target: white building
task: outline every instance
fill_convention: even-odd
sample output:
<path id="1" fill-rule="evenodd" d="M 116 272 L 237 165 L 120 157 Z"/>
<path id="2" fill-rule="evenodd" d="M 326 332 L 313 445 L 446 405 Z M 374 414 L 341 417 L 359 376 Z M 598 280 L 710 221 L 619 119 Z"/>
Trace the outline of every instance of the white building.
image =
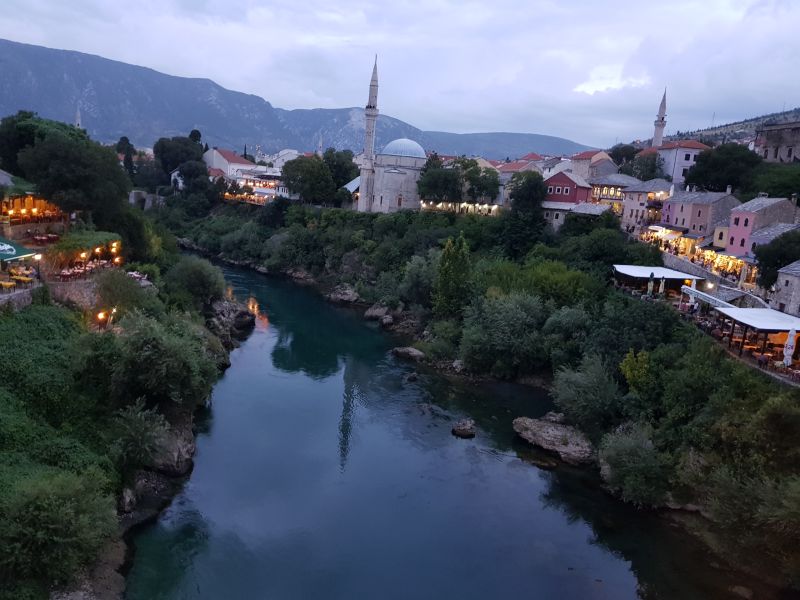
<path id="1" fill-rule="evenodd" d="M 219 169 L 224 173 L 226 178 L 233 178 L 237 177 L 238 172 L 253 169 L 256 165 L 252 162 L 238 155 L 234 151 L 213 147 L 206 151 L 203 156 L 203 160 L 209 169 Z"/>
<path id="2" fill-rule="evenodd" d="M 661 145 L 657 150 L 659 156 L 663 161 L 663 165 L 664 175 L 671 177 L 671 180 L 676 186 L 681 184 L 685 181 L 685 177 L 691 167 L 695 164 L 700 153 L 710 147 L 695 140 L 680 140 L 682 141 L 668 142 Z"/>
<path id="3" fill-rule="evenodd" d="M 420 209 L 420 201 L 417 186 L 421 171 L 427 160 L 424 150 L 417 142 L 403 138 L 392 141 L 378 154 L 374 153 L 375 141 L 375 129 L 378 113 L 377 103 L 378 85 L 377 63 L 376 59 L 370 84 L 369 98 L 365 111 L 366 118 L 364 157 L 361 167 L 357 208 L 358 212 L 381 212 L 386 213 L 406 209 Z"/>

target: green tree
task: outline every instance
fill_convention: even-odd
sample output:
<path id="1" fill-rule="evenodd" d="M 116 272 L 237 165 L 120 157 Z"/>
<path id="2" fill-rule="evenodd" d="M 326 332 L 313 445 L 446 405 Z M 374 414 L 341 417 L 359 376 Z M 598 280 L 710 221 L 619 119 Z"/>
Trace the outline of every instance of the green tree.
<path id="1" fill-rule="evenodd" d="M 765 192 L 771 197 L 791 197 L 793 193 L 800 195 L 800 164 L 783 164 L 762 162 L 753 172 L 750 183 L 743 183 L 743 190 L 747 196 L 754 196 L 758 193 Z"/>
<path id="2" fill-rule="evenodd" d="M 512 212 L 529 214 L 534 215 L 540 215 L 541 211 L 541 205 L 545 198 L 547 193 L 547 188 L 540 173 L 533 171 L 526 171 L 513 174 L 509 183 L 511 204 Z"/>
<path id="3" fill-rule="evenodd" d="M 634 159 L 624 164 L 620 167 L 619 172 L 625 174 L 635 177 L 643 181 L 646 181 L 655 178 L 671 179 L 665 173 L 664 166 L 664 162 L 657 152 L 648 152 L 636 155 Z"/>
<path id="4" fill-rule="evenodd" d="M 188 137 L 190 140 L 197 144 L 201 144 L 202 140 L 202 136 L 201 132 L 197 129 L 192 129 Z"/>
<path id="5" fill-rule="evenodd" d="M 800 231 L 791 231 L 776 238 L 768 244 L 757 246 L 755 250 L 755 256 L 758 263 L 758 282 L 761 287 L 768 289 L 776 283 L 779 269 L 800 259 Z"/>
<path id="6" fill-rule="evenodd" d="M 36 183 L 39 192 L 67 212 L 79 210 L 90 212 L 98 226 L 123 209 L 130 186 L 130 180 L 119 164 L 118 159 L 113 150 L 86 139 L 77 139 L 53 131 L 42 139 L 37 139 L 34 145 L 20 151 L 18 161 L 27 178 Z"/>
<path id="7" fill-rule="evenodd" d="M 325 161 L 316 156 L 302 156 L 285 163 L 282 172 L 283 181 L 290 191 L 299 195 L 304 202 L 315 204 L 332 204 L 337 188 L 330 170 Z"/>
<path id="8" fill-rule="evenodd" d="M 610 489 L 619 494 L 624 501 L 640 506 L 656 506 L 663 502 L 669 487 L 667 463 L 654 446 L 647 427 L 642 425 L 629 425 L 604 436 L 599 449 L 599 457 L 607 466 L 606 482 Z"/>
<path id="9" fill-rule="evenodd" d="M 338 190 L 358 176 L 359 172 L 358 166 L 353 161 L 353 153 L 349 150 L 337 151 L 333 148 L 328 148 L 323 155 L 323 160 L 330 172 L 335 186 Z"/>
<path id="10" fill-rule="evenodd" d="M 469 299 L 470 257 L 468 246 L 462 232 L 456 240 L 448 238 L 441 255 L 433 293 L 433 308 L 436 315 L 442 317 L 456 317 L 461 315 Z"/>
<path id="11" fill-rule="evenodd" d="M 121 136 L 117 143 L 115 145 L 115 149 L 118 154 L 125 154 L 127 150 L 132 150 L 131 154 L 135 154 L 135 148 L 127 136 Z"/>
<path id="12" fill-rule="evenodd" d="M 518 260 L 523 258 L 535 244 L 544 228 L 545 223 L 541 206 L 547 193 L 543 178 L 539 173 L 531 171 L 514 173 L 509 183 L 511 204 L 511 213 L 505 215 L 504 231 L 503 235 L 506 253 L 513 259 Z"/>
<path id="13" fill-rule="evenodd" d="M 612 147 L 608 152 L 609 155 L 617 165 L 622 165 L 633 161 L 638 151 L 635 147 L 629 144 L 624 144 L 620 143 Z"/>
<path id="14" fill-rule="evenodd" d="M 164 276 L 165 287 L 171 301 L 181 304 L 189 303 L 189 305 L 201 310 L 206 310 L 216 300 L 221 299 L 224 292 L 225 282 L 221 270 L 206 260 L 196 256 L 190 255 L 181 258 Z"/>
<path id="15" fill-rule="evenodd" d="M 621 394 L 617 384 L 598 355 L 586 355 L 578 369 L 560 369 L 555 376 L 553 386 L 553 397 L 556 404 L 570 421 L 574 423 L 596 443 L 605 432 L 613 428 L 618 422 L 621 412 Z"/>
<path id="16" fill-rule="evenodd" d="M 438 158 L 432 162 L 429 158 L 431 165 L 423 169 L 417 184 L 419 194 L 422 199 L 431 201 L 442 202 L 457 202 L 461 201 L 463 188 L 459 170 L 452 168 L 435 167 L 436 162 L 440 162 Z"/>
<path id="17" fill-rule="evenodd" d="M 741 144 L 733 143 L 727 143 L 700 153 L 695 164 L 689 170 L 685 178 L 686 184 L 695 185 L 707 191 L 721 192 L 726 190 L 728 185 L 738 189 L 749 184 L 754 174 L 755 169 L 761 164 L 762 158 L 757 154 Z"/>
<path id="18" fill-rule="evenodd" d="M 153 148 L 155 159 L 161 169 L 165 174 L 169 174 L 182 164 L 191 161 L 202 161 L 203 151 L 202 146 L 187 137 L 174 137 L 170 138 L 160 138 L 155 144 Z"/>

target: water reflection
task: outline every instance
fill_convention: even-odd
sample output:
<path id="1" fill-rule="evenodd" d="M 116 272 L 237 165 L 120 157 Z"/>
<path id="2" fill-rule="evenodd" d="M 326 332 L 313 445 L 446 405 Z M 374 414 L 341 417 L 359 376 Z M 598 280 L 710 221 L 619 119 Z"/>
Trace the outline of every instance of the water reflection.
<path id="1" fill-rule="evenodd" d="M 590 472 L 562 467 L 548 473 L 528 464 L 535 453 L 515 439 L 510 421 L 518 415 L 539 416 L 552 407 L 543 390 L 498 383 L 467 383 L 422 370 L 416 383 L 404 380 L 412 367 L 389 356 L 390 339 L 351 312 L 331 307 L 313 294 L 290 284 L 228 269 L 226 275 L 237 297 L 249 298 L 270 327 L 257 330 L 235 355 L 232 367 L 215 389 L 213 428 L 198 438 L 198 455 L 191 483 L 158 525 L 138 538 L 130 598 L 302 597 L 467 598 L 505 597 L 686 599 L 724 597 L 728 586 L 747 582 L 706 566 L 710 560 L 706 553 L 652 514 L 637 512 L 605 495 Z M 476 420 L 480 430 L 474 440 L 457 440 L 450 435 L 451 420 L 467 414 Z"/>

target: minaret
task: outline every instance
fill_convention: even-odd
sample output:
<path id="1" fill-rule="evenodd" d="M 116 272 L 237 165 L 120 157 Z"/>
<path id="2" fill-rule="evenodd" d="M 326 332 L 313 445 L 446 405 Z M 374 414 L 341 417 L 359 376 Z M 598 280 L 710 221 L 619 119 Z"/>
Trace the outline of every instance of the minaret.
<path id="1" fill-rule="evenodd" d="M 666 87 L 660 104 L 658 114 L 654 124 L 655 128 L 652 143 L 652 148 L 657 148 L 661 146 L 663 142 L 663 136 L 666 125 Z"/>
<path id="2" fill-rule="evenodd" d="M 369 98 L 365 110 L 365 133 L 364 156 L 364 165 L 361 170 L 359 192 L 358 211 L 363 212 L 370 212 L 372 207 L 374 190 L 375 129 L 379 111 L 377 107 L 378 83 L 377 60 L 376 54 L 369 90 Z"/>
<path id="3" fill-rule="evenodd" d="M 75 126 L 78 130 L 82 128 L 81 116 L 80 107 L 78 104 L 76 111 L 75 122 Z"/>

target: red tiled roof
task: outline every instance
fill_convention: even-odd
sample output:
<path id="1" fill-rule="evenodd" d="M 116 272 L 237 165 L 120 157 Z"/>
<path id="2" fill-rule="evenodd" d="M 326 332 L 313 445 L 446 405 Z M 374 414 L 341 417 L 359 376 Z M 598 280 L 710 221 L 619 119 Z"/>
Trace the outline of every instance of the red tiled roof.
<path id="1" fill-rule="evenodd" d="M 657 149 L 652 147 L 648 148 L 646 148 L 637 153 L 636 156 L 646 156 L 648 155 L 657 153 Z"/>
<path id="2" fill-rule="evenodd" d="M 498 171 L 503 172 L 518 172 L 524 169 L 534 161 L 527 160 L 517 160 L 507 163 L 503 163 L 497 166 Z"/>
<path id="3" fill-rule="evenodd" d="M 710 147 L 696 140 L 679 140 L 681 141 L 668 142 L 659 147 L 659 149 L 670 149 L 679 148 L 692 149 L 703 150 L 710 149 Z"/>
<path id="4" fill-rule="evenodd" d="M 216 148 L 217 152 L 229 163 L 234 164 L 242 164 L 253 165 L 254 163 L 238 155 L 233 151 L 224 149 Z"/>
<path id="5" fill-rule="evenodd" d="M 208 175 L 211 177 L 215 178 L 224 177 L 225 175 L 224 171 L 222 169 L 216 168 L 209 168 L 208 171 Z"/>
<path id="6" fill-rule="evenodd" d="M 500 160 L 486 159 L 492 166 L 497 167 L 504 163 Z"/>
<path id="7" fill-rule="evenodd" d="M 531 152 L 521 157 L 520 158 L 519 160 L 533 161 L 542 160 L 543 158 L 542 156 L 534 152 Z"/>
<path id="8" fill-rule="evenodd" d="M 573 155 L 571 158 L 574 160 L 589 160 L 601 151 L 597 150 L 588 150 Z"/>

